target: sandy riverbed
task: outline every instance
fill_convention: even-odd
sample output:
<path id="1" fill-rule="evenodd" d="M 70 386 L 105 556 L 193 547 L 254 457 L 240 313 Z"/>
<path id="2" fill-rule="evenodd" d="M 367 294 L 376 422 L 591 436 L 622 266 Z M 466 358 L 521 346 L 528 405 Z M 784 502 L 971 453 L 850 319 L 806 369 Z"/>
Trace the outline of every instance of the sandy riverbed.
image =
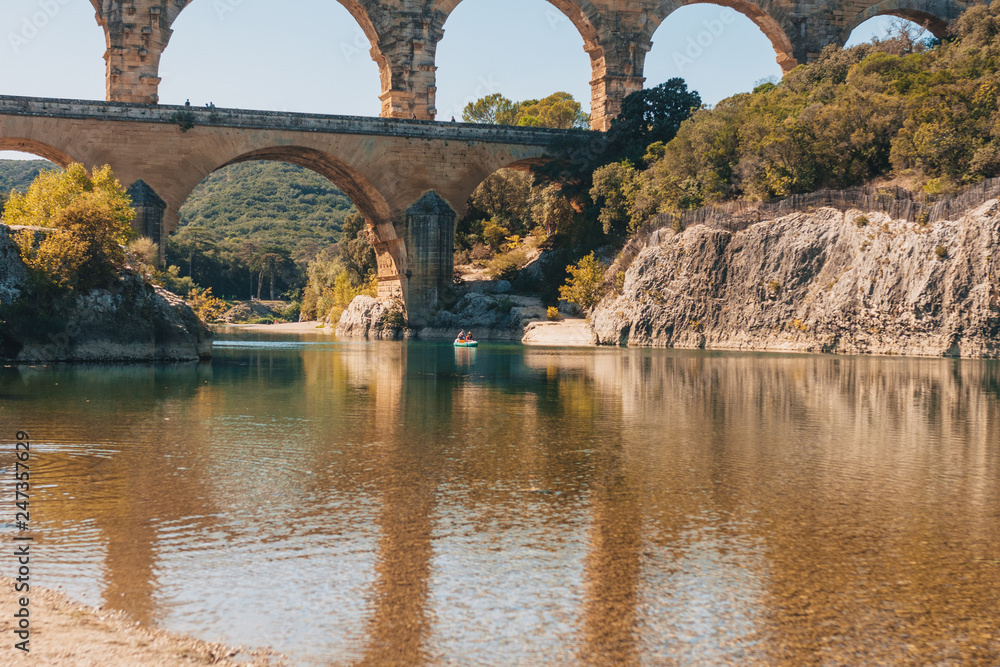
<path id="1" fill-rule="evenodd" d="M 596 345 L 596 338 L 590 325 L 585 319 L 566 319 L 558 322 L 542 321 L 529 323 L 521 343 L 531 346 L 580 347 L 592 347 Z"/>
<path id="2" fill-rule="evenodd" d="M 20 641 L 14 633 L 16 620 L 13 616 L 19 598 L 25 595 L 14 591 L 14 580 L 0 576 L 4 613 L 0 618 L 0 637 L 4 638 L 0 650 L 0 664 L 9 665 L 31 662 L 56 667 L 103 667 L 115 665 L 170 667 L 208 665 L 276 666 L 288 664 L 286 658 L 266 650 L 251 650 L 203 641 L 138 624 L 120 612 L 88 607 L 74 602 L 61 593 L 32 586 L 30 593 L 30 654 L 25 655 L 13 645 Z"/>
<path id="3" fill-rule="evenodd" d="M 213 325 L 212 329 L 218 331 L 244 331 L 292 334 L 333 334 L 333 329 L 324 327 L 323 325 L 315 321 L 309 322 L 300 322 L 290 323 L 268 324 L 218 325 Z"/>

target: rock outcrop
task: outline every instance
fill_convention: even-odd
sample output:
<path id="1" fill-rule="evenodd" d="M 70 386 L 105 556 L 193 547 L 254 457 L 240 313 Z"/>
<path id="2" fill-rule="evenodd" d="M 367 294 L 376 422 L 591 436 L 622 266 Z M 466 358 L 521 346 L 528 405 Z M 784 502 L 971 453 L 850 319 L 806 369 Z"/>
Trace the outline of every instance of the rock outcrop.
<path id="1" fill-rule="evenodd" d="M 354 299 L 342 315 L 336 327 L 335 332 L 337 336 L 376 339 L 392 339 L 405 335 L 406 330 L 401 327 L 397 317 L 393 317 L 394 309 L 390 306 L 370 296 L 359 296 Z M 328 321 L 327 326 L 333 324 Z"/>
<path id="2" fill-rule="evenodd" d="M 891 220 L 885 214 L 823 209 L 759 223 L 737 233 L 706 226 L 693 226 L 680 233 L 660 230 L 627 270 L 622 294 L 604 299 L 590 317 L 600 344 L 661 347 L 929 356 L 996 357 L 1000 352 L 1000 272 L 995 268 L 1000 245 L 1000 205 L 993 199 L 956 221 L 927 225 Z"/>
<path id="3" fill-rule="evenodd" d="M 545 316 L 545 309 L 537 298 L 510 294 L 511 286 L 508 281 L 474 281 L 458 288 L 458 298 L 454 304 L 436 312 L 427 326 L 418 330 L 403 329 L 399 327 L 403 305 L 388 306 L 368 296 L 357 297 L 344 312 L 336 328 L 336 335 L 343 337 L 378 338 L 410 337 L 433 340 L 452 340 L 462 330 L 471 330 L 478 340 L 521 341 L 527 322 Z"/>
<path id="4" fill-rule="evenodd" d="M 37 362 L 126 362 L 191 361 L 211 357 L 211 333 L 181 298 L 161 288 L 150 286 L 139 276 L 125 275 L 113 289 L 93 290 L 87 293 L 72 293 L 54 299 L 41 299 L 32 293 L 25 268 L 10 235 L 10 228 L 0 224 L 0 320 L 0 357 L 14 363 Z"/>

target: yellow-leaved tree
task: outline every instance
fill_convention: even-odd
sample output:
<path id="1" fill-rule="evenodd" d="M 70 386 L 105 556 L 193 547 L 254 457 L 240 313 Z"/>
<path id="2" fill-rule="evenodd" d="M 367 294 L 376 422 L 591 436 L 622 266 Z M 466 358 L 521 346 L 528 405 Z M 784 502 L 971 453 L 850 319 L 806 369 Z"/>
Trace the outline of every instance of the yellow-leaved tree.
<path id="1" fill-rule="evenodd" d="M 567 270 L 570 275 L 565 284 L 559 288 L 560 298 L 570 303 L 574 303 L 586 310 L 591 310 L 600 302 L 604 281 L 604 274 L 607 268 L 592 252 L 575 265 L 568 266 Z"/>
<path id="2" fill-rule="evenodd" d="M 22 258 L 39 288 L 72 289 L 88 289 L 107 286 L 117 279 L 125 263 L 125 245 L 133 234 L 131 223 L 135 214 L 129 197 L 108 166 L 93 169 L 90 173 L 80 164 L 73 164 L 63 172 L 41 172 L 24 194 L 12 193 L 4 210 L 3 221 L 6 225 L 51 228 L 43 231 L 21 230 L 13 234 Z"/>

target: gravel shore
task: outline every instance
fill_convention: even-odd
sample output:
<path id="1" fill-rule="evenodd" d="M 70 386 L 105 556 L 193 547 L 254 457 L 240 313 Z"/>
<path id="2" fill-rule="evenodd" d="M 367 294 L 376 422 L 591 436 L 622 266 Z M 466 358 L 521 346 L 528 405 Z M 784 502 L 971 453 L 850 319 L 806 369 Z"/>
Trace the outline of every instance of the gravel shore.
<path id="1" fill-rule="evenodd" d="M 5 637 L 5 645 L 0 647 L 0 665 L 18 664 L 28 657 L 33 662 L 50 666 L 101 667 L 112 665 L 171 667 L 206 665 L 276 666 L 288 664 L 285 657 L 265 649 L 248 649 L 207 642 L 138 624 L 120 612 L 88 607 L 74 602 L 62 593 L 32 586 L 28 594 L 15 592 L 13 579 L 0 576 L 0 586 L 7 611 L 15 609 L 19 598 L 27 596 L 30 600 L 30 654 L 25 655 L 13 645 L 20 641 L 14 633 L 17 621 L 11 613 L 3 614 L 0 620 L 0 636 Z"/>

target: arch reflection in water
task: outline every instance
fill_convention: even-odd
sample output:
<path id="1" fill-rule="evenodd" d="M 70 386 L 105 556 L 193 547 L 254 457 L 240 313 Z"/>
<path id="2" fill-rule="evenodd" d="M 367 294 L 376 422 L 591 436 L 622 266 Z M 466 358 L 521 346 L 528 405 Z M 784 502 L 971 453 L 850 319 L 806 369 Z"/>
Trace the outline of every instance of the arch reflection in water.
<path id="1" fill-rule="evenodd" d="M 165 369 L 42 369 L 3 374 L 0 386 L 6 415 L 40 434 L 39 464 L 50 469 L 38 497 L 38 534 L 48 555 L 42 582 L 176 629 L 234 642 L 273 645 L 303 663 L 476 662 L 753 663 L 895 660 L 901 654 L 922 662 L 1000 657 L 995 631 L 1000 607 L 995 519 L 999 506 L 1000 367 L 992 363 L 612 350 L 549 351 L 487 346 L 468 364 L 449 345 L 337 343 L 321 337 L 283 340 L 244 338 L 222 340 L 212 366 Z"/>

